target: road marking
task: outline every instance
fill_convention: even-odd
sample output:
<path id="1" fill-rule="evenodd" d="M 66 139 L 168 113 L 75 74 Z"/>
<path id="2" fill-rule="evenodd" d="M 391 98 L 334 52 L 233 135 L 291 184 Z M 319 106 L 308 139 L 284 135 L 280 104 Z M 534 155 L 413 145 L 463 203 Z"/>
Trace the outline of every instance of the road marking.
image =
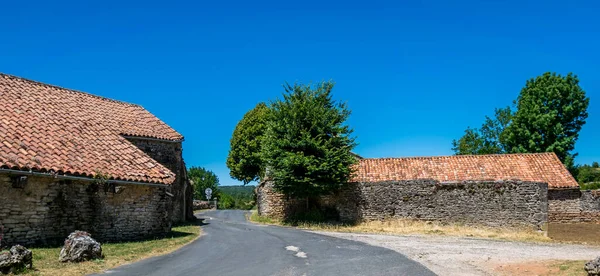
<path id="1" fill-rule="evenodd" d="M 297 257 L 302 258 L 307 258 L 307 254 L 304 252 L 300 251 L 300 248 L 295 246 L 290 245 L 285 247 L 285 249 L 289 251 L 298 252 L 294 255 Z"/>
<path id="2" fill-rule="evenodd" d="M 299 250 L 299 248 L 295 246 L 289 245 L 290 246 L 286 246 L 285 249 L 289 251 L 291 251 L 298 252 Z"/>

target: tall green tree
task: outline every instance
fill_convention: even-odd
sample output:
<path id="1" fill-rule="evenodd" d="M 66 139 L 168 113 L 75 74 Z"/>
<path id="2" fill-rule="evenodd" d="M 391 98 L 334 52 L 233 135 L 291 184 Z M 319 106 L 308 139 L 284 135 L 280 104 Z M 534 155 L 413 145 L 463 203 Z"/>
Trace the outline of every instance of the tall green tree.
<path id="1" fill-rule="evenodd" d="M 576 154 L 572 152 L 581 129 L 588 115 L 587 110 L 590 101 L 585 92 L 579 85 L 579 78 L 571 73 L 564 76 L 554 73 L 546 73 L 535 78 L 528 80 L 516 101 L 516 110 L 511 123 L 506 129 L 504 136 L 506 140 L 506 146 L 514 153 L 537 152 L 554 152 L 568 168 L 573 168 Z"/>
<path id="2" fill-rule="evenodd" d="M 188 178 L 193 181 L 194 193 L 194 198 L 201 200 L 207 200 L 205 193 L 205 188 L 211 188 L 213 192 L 212 193 L 213 198 L 219 196 L 219 190 L 218 188 L 219 184 L 219 180 L 216 174 L 211 171 L 206 169 L 202 167 L 192 167 L 188 169 Z"/>
<path id="3" fill-rule="evenodd" d="M 486 117 L 484 124 L 479 129 L 467 128 L 464 135 L 459 139 L 452 142 L 453 147 L 452 148 L 456 155 L 498 154 L 507 152 L 504 142 L 503 144 L 503 136 L 504 129 L 511 123 L 512 113 L 510 106 L 502 109 L 496 109 L 494 118 Z"/>
<path id="4" fill-rule="evenodd" d="M 589 99 L 579 84 L 579 79 L 571 73 L 565 76 L 554 73 L 546 73 L 535 78 L 528 80 L 514 103 L 516 108 L 514 112 L 508 107 L 496 110 L 494 118 L 486 117 L 485 123 L 478 129 L 468 128 L 462 138 L 452 141 L 452 148 L 456 154 L 526 153 L 547 152 L 554 152 L 575 176 L 574 158 L 576 154 L 572 152 L 579 133 L 588 115 L 587 110 Z"/>
<path id="5" fill-rule="evenodd" d="M 292 198 L 306 199 L 308 204 L 310 198 L 330 193 L 344 186 L 350 178 L 356 158 L 351 151 L 356 146 L 355 138 L 351 136 L 353 130 L 345 123 L 351 113 L 345 103 L 335 102 L 332 97 L 333 82 L 321 82 L 314 86 L 298 84 L 284 86 L 285 90 L 283 98 L 272 103 L 267 122 L 267 129 L 263 143 L 263 153 L 267 166 L 267 176 L 273 180 L 275 189 Z"/>
<path id="6" fill-rule="evenodd" d="M 256 107 L 246 113 L 242 119 L 238 123 L 230 140 L 230 149 L 226 163 L 227 166 L 230 170 L 230 177 L 241 181 L 245 184 L 258 180 L 264 175 L 264 164 L 261 153 L 261 147 L 262 141 L 266 127 L 266 123 L 268 108 L 265 103 L 259 103 Z"/>

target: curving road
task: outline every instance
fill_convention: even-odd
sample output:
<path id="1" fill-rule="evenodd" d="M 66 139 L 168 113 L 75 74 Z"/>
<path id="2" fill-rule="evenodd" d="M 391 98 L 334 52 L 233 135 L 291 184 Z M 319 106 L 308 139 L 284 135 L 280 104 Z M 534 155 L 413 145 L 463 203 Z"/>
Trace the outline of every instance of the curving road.
<path id="1" fill-rule="evenodd" d="M 240 275 L 248 276 L 259 275 L 406 275 L 436 275 L 425 267 L 394 251 L 358 242 L 335 238 L 284 227 L 258 225 L 247 222 L 245 218 L 246 211 L 229 210 L 209 211 L 197 216 L 205 221 L 202 236 L 190 244 L 170 254 L 145 260 L 104 272 L 113 275 Z"/>

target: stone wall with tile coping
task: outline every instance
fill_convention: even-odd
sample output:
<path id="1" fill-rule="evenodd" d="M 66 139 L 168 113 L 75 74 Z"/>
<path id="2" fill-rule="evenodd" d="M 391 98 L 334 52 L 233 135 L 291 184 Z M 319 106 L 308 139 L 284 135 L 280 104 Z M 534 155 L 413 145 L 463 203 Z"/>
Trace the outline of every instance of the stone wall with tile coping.
<path id="1" fill-rule="evenodd" d="M 112 186 L 99 183 L 60 180 L 48 177 L 28 176 L 27 184 L 21 188 L 13 187 L 10 174 L 0 174 L 0 225 L 3 229 L 1 246 L 5 246 L 18 243 L 23 245 L 44 244 L 52 245 L 59 244 L 74 230 L 83 230 L 91 233 L 93 238 L 103 241 L 135 240 L 167 233 L 171 230 L 171 221 L 169 211 L 170 198 L 164 193 L 166 188 L 136 185 Z"/>
<path id="2" fill-rule="evenodd" d="M 547 222 L 548 206 L 548 188 L 546 183 L 518 181 L 514 180 L 500 181 L 471 181 L 451 183 L 443 183 L 433 180 L 416 180 L 412 181 L 399 181 L 351 183 L 337 194 L 321 199 L 320 205 L 336 208 L 342 221 L 363 221 L 393 219 L 411 219 L 497 226 L 504 226 L 508 225 L 519 226 L 526 225 L 540 228 Z M 257 188 L 259 214 L 273 217 L 282 218 L 286 217 L 286 212 L 292 209 L 291 205 L 296 203 L 273 191 L 271 182 L 265 181 Z"/>

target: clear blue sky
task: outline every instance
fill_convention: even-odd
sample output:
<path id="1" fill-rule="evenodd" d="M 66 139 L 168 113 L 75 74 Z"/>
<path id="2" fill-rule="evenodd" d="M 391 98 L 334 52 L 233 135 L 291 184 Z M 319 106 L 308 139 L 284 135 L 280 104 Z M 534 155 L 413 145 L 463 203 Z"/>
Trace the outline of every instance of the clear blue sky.
<path id="1" fill-rule="evenodd" d="M 230 179 L 225 164 L 231 134 L 238 120 L 258 102 L 271 100 L 281 95 L 283 82 L 333 80 L 337 83 L 334 92 L 336 98 L 347 102 L 353 113 L 349 121 L 360 143 L 355 152 L 366 157 L 450 155 L 451 139 L 460 137 L 467 126 L 478 127 L 494 108 L 510 105 L 527 79 L 548 71 L 576 73 L 591 100 L 588 119 L 576 145 L 577 163 L 600 161 L 600 35 L 599 4 L 591 1 L 464 1 L 460 4 L 447 4 L 454 1 L 364 1 L 360 2 L 286 1 L 261 2 L 257 1 L 130 2 L 112 1 L 9 1 L 2 4 L 0 20 L 0 71 L 7 73 L 142 105 L 185 136 L 184 157 L 188 166 L 203 166 L 216 172 L 223 185 L 239 183 Z"/>

